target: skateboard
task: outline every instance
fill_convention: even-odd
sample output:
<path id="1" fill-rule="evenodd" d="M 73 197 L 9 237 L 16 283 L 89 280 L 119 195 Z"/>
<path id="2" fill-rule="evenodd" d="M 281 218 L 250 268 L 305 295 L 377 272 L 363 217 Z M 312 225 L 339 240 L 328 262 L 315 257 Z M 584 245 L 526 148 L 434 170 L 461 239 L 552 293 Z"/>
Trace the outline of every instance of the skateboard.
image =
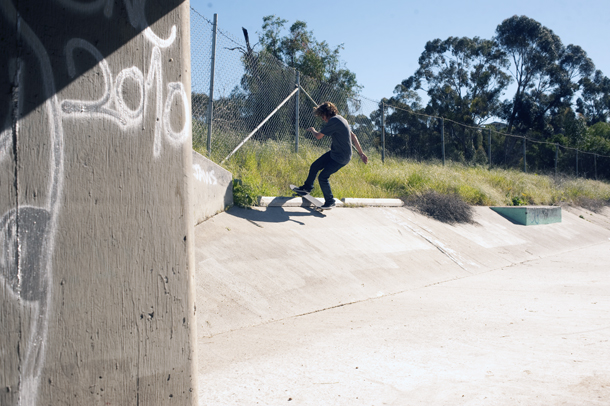
<path id="1" fill-rule="evenodd" d="M 298 193 L 293 190 L 299 186 L 292 185 L 291 183 L 290 187 L 293 191 L 295 196 L 298 196 L 308 201 L 313 206 L 315 210 L 319 212 L 323 212 L 325 210 L 329 210 L 332 208 L 322 208 L 323 204 L 316 198 L 312 196 L 308 193 L 304 195 Z"/>

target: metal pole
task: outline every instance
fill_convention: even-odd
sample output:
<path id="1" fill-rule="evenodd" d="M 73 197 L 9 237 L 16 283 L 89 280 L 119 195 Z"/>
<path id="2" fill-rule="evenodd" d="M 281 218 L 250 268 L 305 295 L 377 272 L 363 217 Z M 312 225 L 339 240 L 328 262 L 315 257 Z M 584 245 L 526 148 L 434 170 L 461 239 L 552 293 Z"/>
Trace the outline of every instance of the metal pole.
<path id="1" fill-rule="evenodd" d="M 577 178 L 579 174 L 578 161 L 578 152 L 580 151 L 576 150 L 576 176 Z"/>
<path id="2" fill-rule="evenodd" d="M 442 148 L 442 161 L 444 167 L 445 165 L 445 148 L 444 129 L 444 118 L 441 118 L 441 130 Z"/>
<path id="3" fill-rule="evenodd" d="M 596 160 L 597 154 L 594 154 L 594 162 L 595 176 L 595 180 L 598 180 L 597 169 L 597 158 Z"/>
<path id="4" fill-rule="evenodd" d="M 491 137 L 492 131 L 493 130 L 489 129 L 489 137 L 488 150 L 489 168 L 490 170 L 492 166 L 491 143 Z"/>
<path id="5" fill-rule="evenodd" d="M 385 104 L 386 103 L 382 102 L 382 163 L 386 162 L 385 161 Z"/>
<path id="6" fill-rule="evenodd" d="M 297 89 L 295 105 L 295 152 L 298 153 L 299 149 L 299 120 L 300 122 L 299 113 L 299 107 L 300 85 L 300 73 L 297 69 L 296 72 L 296 85 Z"/>
<path id="7" fill-rule="evenodd" d="M 208 156 L 211 152 L 211 139 L 212 131 L 213 109 L 214 86 L 215 66 L 216 44 L 217 34 L 218 18 L 218 14 L 214 14 L 213 29 L 212 53 L 211 58 L 210 88 L 209 94 L 208 112 L 208 125 L 207 144 L 207 148 Z"/>
<path id="8" fill-rule="evenodd" d="M 250 133 L 247 136 L 226 158 L 221 161 L 221 165 L 228 159 L 233 155 L 264 125 L 283 105 L 297 92 L 297 89 L 294 89 L 273 111 Z"/>
<path id="9" fill-rule="evenodd" d="M 524 170 L 523 168 L 524 173 L 527 173 L 526 155 L 526 139 L 524 136 L 523 141 L 523 156 Z"/>
<path id="10" fill-rule="evenodd" d="M 555 155 L 555 176 L 557 176 L 558 166 L 558 144 L 556 144 Z"/>

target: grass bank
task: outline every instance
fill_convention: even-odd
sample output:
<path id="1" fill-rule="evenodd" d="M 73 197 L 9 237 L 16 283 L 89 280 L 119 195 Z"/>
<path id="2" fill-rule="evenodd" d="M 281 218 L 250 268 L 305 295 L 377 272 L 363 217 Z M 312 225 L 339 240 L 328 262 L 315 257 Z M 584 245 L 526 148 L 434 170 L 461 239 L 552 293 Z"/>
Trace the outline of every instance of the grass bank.
<path id="1" fill-rule="evenodd" d="M 407 199 L 433 190 L 442 194 L 456 194 L 469 205 L 558 205 L 564 203 L 578 205 L 585 201 L 606 204 L 610 201 L 610 183 L 571 177 L 533 174 L 518 171 L 448 163 L 444 166 L 439 162 L 419 162 L 388 157 L 383 164 L 379 155 L 373 154 L 366 166 L 355 156 L 349 164 L 330 178 L 335 198 L 355 197 L 362 198 L 398 198 Z M 285 144 L 269 142 L 265 144 L 249 143 L 223 165 L 232 172 L 235 179 L 241 179 L 241 185 L 235 187 L 235 203 L 243 206 L 253 205 L 257 196 L 290 196 L 289 183 L 301 185 L 307 174 L 309 165 L 326 150 L 305 144 L 297 155 Z M 317 181 L 312 195 L 322 197 Z"/>

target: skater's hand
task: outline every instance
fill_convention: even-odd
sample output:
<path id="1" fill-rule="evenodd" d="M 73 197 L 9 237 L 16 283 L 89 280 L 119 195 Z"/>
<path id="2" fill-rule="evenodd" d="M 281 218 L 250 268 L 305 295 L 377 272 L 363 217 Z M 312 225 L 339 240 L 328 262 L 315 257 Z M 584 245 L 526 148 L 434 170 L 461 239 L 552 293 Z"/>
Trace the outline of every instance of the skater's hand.
<path id="1" fill-rule="evenodd" d="M 311 127 L 306 130 L 306 131 L 311 132 L 314 136 L 318 140 L 324 137 L 324 134 L 316 131 L 317 130 L 313 127 Z"/>

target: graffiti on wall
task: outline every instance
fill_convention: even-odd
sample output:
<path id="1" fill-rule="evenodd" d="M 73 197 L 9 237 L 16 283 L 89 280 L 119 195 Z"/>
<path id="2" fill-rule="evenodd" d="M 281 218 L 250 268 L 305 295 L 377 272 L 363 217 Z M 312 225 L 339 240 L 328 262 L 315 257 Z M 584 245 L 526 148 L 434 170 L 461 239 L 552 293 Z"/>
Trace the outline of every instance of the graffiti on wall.
<path id="1" fill-rule="evenodd" d="M 218 181 L 215 175 L 215 171 L 213 170 L 209 171 L 205 171 L 199 164 L 193 164 L 193 171 L 195 179 L 206 184 L 211 185 L 217 185 Z"/>
<path id="2" fill-rule="evenodd" d="M 53 292 L 53 256 L 64 183 L 64 120 L 113 121 L 119 128 L 126 129 L 142 125 L 148 111 L 153 108 L 155 124 L 151 155 L 156 158 L 162 154 L 164 143 L 178 148 L 188 139 L 190 106 L 187 94 L 181 81 L 164 84 L 162 50 L 171 46 L 176 40 L 176 26 L 172 26 L 167 38 L 160 37 L 149 27 L 145 17 L 146 0 L 124 0 L 129 22 L 152 47 L 150 58 L 144 72 L 136 66 L 126 67 L 114 75 L 110 66 L 98 49 L 85 39 L 76 37 L 68 40 L 64 46 L 67 72 L 72 79 L 85 72 L 77 72 L 75 61 L 75 49 L 82 50 L 94 57 L 98 68 L 103 74 L 95 88 L 99 93 L 97 100 L 59 100 L 56 88 L 53 66 L 44 45 L 10 0 L 0 0 L 0 19 L 11 24 L 21 46 L 30 50 L 37 65 L 34 69 L 25 69 L 25 61 L 18 58 L 12 61 L 11 77 L 12 93 L 9 109 L 10 123 L 2 123 L 0 134 L 0 164 L 5 164 L 12 151 L 19 157 L 15 143 L 22 136 L 33 136 L 51 144 L 47 165 L 40 165 L 49 170 L 46 201 L 39 206 L 18 203 L 20 194 L 18 182 L 13 207 L 0 216 L 0 284 L 8 287 L 8 299 L 17 304 L 21 312 L 31 320 L 27 335 L 20 344 L 20 366 L 14 373 L 19 379 L 17 405 L 37 405 L 42 369 L 45 362 Z M 45 101 L 42 107 L 46 128 L 38 129 L 36 134 L 20 134 L 22 87 L 25 80 L 29 83 L 38 83 Z M 76 13 L 95 15 L 100 13 L 109 20 L 113 16 L 114 0 L 79 1 L 75 0 L 53 0 L 58 4 Z M 139 98 L 135 105 L 126 103 L 125 98 L 126 91 L 125 84 L 130 82 L 138 89 Z M 173 128 L 171 120 L 173 114 L 179 114 L 185 118 L 182 128 Z M 35 70 L 40 78 L 24 78 L 22 72 Z"/>
<path id="3" fill-rule="evenodd" d="M 146 78 L 141 70 L 134 66 L 126 68 L 119 72 L 114 80 L 110 68 L 99 51 L 90 43 L 82 39 L 69 40 L 66 46 L 66 52 L 68 71 L 71 78 L 76 76 L 73 54 L 76 48 L 80 48 L 88 52 L 97 60 L 103 76 L 102 81 L 99 85 L 102 94 L 98 100 L 91 101 L 79 100 L 64 100 L 61 105 L 64 117 L 87 118 L 104 117 L 110 119 L 124 128 L 141 126 L 147 111 L 151 108 L 148 102 L 154 94 L 156 98 L 155 109 L 156 120 L 153 147 L 153 155 L 158 158 L 162 149 L 162 133 L 168 142 L 174 145 L 180 145 L 188 138 L 188 129 L 187 122 L 177 131 L 172 127 L 170 118 L 174 99 L 178 97 L 184 109 L 185 117 L 188 112 L 188 98 L 182 82 L 172 82 L 167 84 L 167 95 L 164 103 L 161 97 L 163 93 L 162 82 L 162 74 L 163 70 L 160 47 L 156 44 L 153 48 L 148 71 Z M 130 80 L 137 86 L 139 98 L 135 107 L 130 107 L 124 98 L 124 84 Z"/>

